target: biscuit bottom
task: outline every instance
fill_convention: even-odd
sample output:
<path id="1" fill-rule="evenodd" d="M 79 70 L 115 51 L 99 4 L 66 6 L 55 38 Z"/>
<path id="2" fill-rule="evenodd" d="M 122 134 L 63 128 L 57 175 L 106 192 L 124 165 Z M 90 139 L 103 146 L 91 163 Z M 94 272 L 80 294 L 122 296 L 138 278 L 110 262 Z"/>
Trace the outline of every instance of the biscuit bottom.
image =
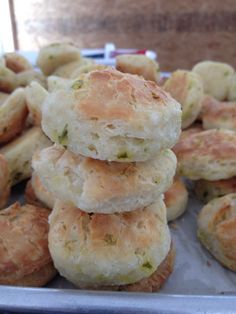
<path id="1" fill-rule="evenodd" d="M 52 262 L 50 262 L 38 270 L 19 279 L 15 280 L 12 278 L 10 279 L 4 278 L 4 280 L 0 280 L 0 284 L 3 285 L 25 286 L 28 287 L 39 287 L 43 286 L 53 279 L 57 273 L 57 272 Z"/>
<path id="2" fill-rule="evenodd" d="M 159 265 L 156 271 L 149 277 L 132 284 L 123 285 L 107 286 L 84 286 L 78 288 L 100 290 L 125 291 L 136 292 L 157 292 L 161 288 L 172 272 L 174 267 L 175 255 L 175 249 L 172 242 L 169 252 L 163 262 Z"/>

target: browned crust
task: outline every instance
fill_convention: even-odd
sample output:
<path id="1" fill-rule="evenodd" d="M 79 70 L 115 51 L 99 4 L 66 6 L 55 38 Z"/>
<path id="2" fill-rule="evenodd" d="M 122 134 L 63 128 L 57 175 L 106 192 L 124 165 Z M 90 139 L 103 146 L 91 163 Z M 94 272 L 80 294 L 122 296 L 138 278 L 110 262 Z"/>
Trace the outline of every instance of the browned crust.
<path id="1" fill-rule="evenodd" d="M 175 203 L 178 198 L 182 198 L 182 196 L 185 192 L 186 194 L 186 188 L 181 179 L 177 177 L 174 180 L 173 184 L 171 186 L 164 194 L 164 202 L 167 208 L 171 206 Z"/>
<path id="2" fill-rule="evenodd" d="M 23 286 L 30 287 L 40 287 L 45 285 L 54 278 L 57 273 L 57 271 L 54 266 L 52 262 L 51 262 L 44 266 L 40 269 L 34 272 L 19 279 L 15 280 L 14 279 L 10 280 L 6 280 L 3 282 L 0 281 L 0 284 L 5 285 Z"/>
<path id="3" fill-rule="evenodd" d="M 157 269 L 152 275 L 137 282 L 132 284 L 115 286 L 104 286 L 100 287 L 98 286 L 80 287 L 83 288 L 99 290 L 125 291 L 134 292 L 158 292 L 173 271 L 175 259 L 175 249 L 172 242 L 169 252 L 163 262 L 159 265 Z"/>
<path id="4" fill-rule="evenodd" d="M 173 245 L 172 243 L 170 250 L 168 254 L 164 260 L 159 266 L 157 269 L 150 277 L 143 279 L 136 283 L 123 286 L 120 286 L 118 290 L 121 291 L 145 292 L 157 292 L 163 285 L 173 271 L 175 259 L 175 250 Z"/>
<path id="5" fill-rule="evenodd" d="M 8 164 L 3 155 L 0 155 L 0 209 L 2 209 L 6 204 L 10 194 L 10 187 L 11 189 L 10 180 L 9 169 Z"/>
<path id="6" fill-rule="evenodd" d="M 23 56 L 13 52 L 14 53 L 6 53 L 4 56 L 4 60 L 5 58 L 7 68 L 8 68 L 14 72 L 17 73 L 28 70 L 31 70 L 32 68 L 31 64 L 29 63 L 27 59 L 23 57 Z"/>
<path id="7" fill-rule="evenodd" d="M 167 106 L 169 99 L 169 95 L 162 90 L 156 83 L 150 81 L 146 81 L 138 76 L 119 72 L 118 70 L 110 69 L 92 71 L 84 76 L 83 84 L 81 89 L 76 90 L 76 93 L 80 101 L 75 109 L 79 114 L 89 119 L 93 118 L 106 120 L 119 119 L 126 121 L 132 120 L 136 115 L 136 105 L 141 104 L 145 107 L 155 110 L 156 107 Z M 96 91 L 100 91 L 99 95 Z"/>
<path id="8" fill-rule="evenodd" d="M 214 129 L 200 132 L 189 135 L 189 137 L 181 137 L 180 141 L 177 143 L 173 149 L 179 161 L 189 159 L 196 158 L 199 156 L 209 156 L 209 158 L 220 160 L 227 160 L 230 158 L 235 159 L 236 151 L 236 134 L 232 131 L 225 130 L 219 129 L 220 130 Z"/>
<path id="9" fill-rule="evenodd" d="M 172 75 L 170 80 L 167 81 L 167 85 L 166 83 L 164 86 L 165 91 L 169 92 L 174 99 L 178 101 L 181 105 L 183 104 L 186 98 L 188 89 L 188 72 L 177 72 Z"/>
<path id="10" fill-rule="evenodd" d="M 0 132 L 0 143 L 4 143 L 9 141 L 11 140 L 20 133 L 21 133 L 25 126 L 25 122 L 28 114 L 28 110 L 26 105 L 19 113 L 19 111 L 17 112 L 12 116 L 10 118 L 6 128 L 3 128 L 2 132 Z"/>
<path id="11" fill-rule="evenodd" d="M 0 283 L 5 284 L 16 282 L 20 282 L 21 279 L 37 272 L 45 266 L 52 262 L 48 247 L 48 231 L 49 227 L 48 222 L 48 216 L 50 211 L 44 208 L 32 206 L 27 204 L 22 206 L 18 203 L 16 203 L 0 212 L 0 231 L 1 229 L 0 238 Z"/>

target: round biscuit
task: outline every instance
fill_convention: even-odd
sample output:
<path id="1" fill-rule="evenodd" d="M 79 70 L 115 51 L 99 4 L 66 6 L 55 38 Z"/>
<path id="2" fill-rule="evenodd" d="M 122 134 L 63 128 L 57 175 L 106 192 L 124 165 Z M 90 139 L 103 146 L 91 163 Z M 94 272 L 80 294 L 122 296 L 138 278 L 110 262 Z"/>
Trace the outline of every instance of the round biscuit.
<path id="1" fill-rule="evenodd" d="M 195 195 L 196 193 L 197 198 L 206 203 L 210 201 L 215 198 L 216 198 L 232 193 L 236 193 L 236 177 L 235 177 L 223 180 L 210 181 L 206 180 L 197 180 L 194 187 Z"/>
<path id="2" fill-rule="evenodd" d="M 64 145 L 72 152 L 96 159 L 122 162 L 133 161 L 145 161 L 152 158 L 163 149 L 172 147 L 177 141 L 180 134 L 181 122 L 181 110 L 179 104 L 153 82 L 147 81 L 137 76 L 120 72 L 111 68 L 103 70 L 96 70 L 83 75 L 80 79 L 74 81 L 70 87 L 52 92 L 44 101 L 42 113 L 42 127 L 44 131 L 54 142 Z"/>
<path id="3" fill-rule="evenodd" d="M 30 70 L 33 68 L 29 61 L 22 55 L 18 54 L 20 53 L 13 52 L 9 52 L 11 53 L 6 53 L 2 56 L 5 60 L 5 64 L 7 68 L 16 73 L 18 73 L 24 71 Z"/>
<path id="4" fill-rule="evenodd" d="M 163 151 L 153 159 L 146 162 L 134 163 L 122 163 L 102 161 L 89 158 L 80 155 L 76 155 L 69 151 L 58 145 L 54 145 L 35 154 L 32 163 L 33 168 L 45 187 L 54 195 L 63 201 L 68 202 L 81 209 L 87 212 L 104 213 L 109 213 L 129 211 L 146 206 L 156 201 L 157 198 L 171 186 L 176 168 L 176 158 L 173 152 L 170 150 Z"/>
<path id="5" fill-rule="evenodd" d="M 198 63 L 193 67 L 192 71 L 196 73 L 201 77 L 203 84 L 205 93 L 210 95 L 219 100 L 223 100 L 227 99 L 227 96 L 229 92 L 229 88 L 231 79 L 234 73 L 234 69 L 226 63 L 217 62 L 213 61 L 203 61 Z"/>
<path id="6" fill-rule="evenodd" d="M 144 55 L 134 55 L 124 54 L 116 57 L 116 69 L 122 72 L 126 73 L 135 74 L 143 77 L 144 79 L 152 81 L 157 82 L 160 80 L 160 71 L 159 64 L 154 60 Z"/>
<path id="7" fill-rule="evenodd" d="M 17 78 L 15 73 L 6 67 L 2 65 L 0 65 L 0 91 L 7 93 L 11 93 L 17 86 Z"/>
<path id="8" fill-rule="evenodd" d="M 59 67 L 70 62 L 80 60 L 81 56 L 79 49 L 71 44 L 67 43 L 54 43 L 40 49 L 37 60 L 37 65 L 42 71 L 47 76 L 51 74 Z"/>
<path id="9" fill-rule="evenodd" d="M 169 230 L 166 219 L 166 209 L 161 197 L 156 203 L 141 209 L 137 209 L 128 213 L 105 215 L 107 214 L 89 214 L 84 212 L 79 209 L 57 200 L 49 219 L 50 228 L 49 231 L 49 249 L 56 268 L 60 273 L 64 277 L 79 287 L 94 286 L 105 286 L 124 285 L 134 283 L 153 274 L 166 257 L 170 249 L 171 240 Z"/>
<path id="10" fill-rule="evenodd" d="M 201 103 L 203 96 L 203 85 L 200 77 L 195 73 L 189 71 L 181 70 L 177 70 L 171 74 L 170 78 L 168 78 L 163 87 L 165 91 L 169 92 L 172 96 L 175 99 L 181 104 L 182 110 L 182 128 L 185 128 L 191 125 L 197 118 L 201 110 Z"/>
<path id="11" fill-rule="evenodd" d="M 216 130 L 217 129 L 212 129 L 192 134 L 187 137 L 182 137 L 173 150 L 175 153 L 178 161 L 177 166 L 177 171 L 178 175 L 186 177 L 193 180 L 203 179 L 212 181 L 215 180 L 231 178 L 236 175 L 236 132 L 222 129 Z"/>
<path id="12" fill-rule="evenodd" d="M 236 193 L 214 199 L 204 206 L 201 211 L 198 218 L 198 237 L 201 242 L 206 249 L 223 265 L 233 271 L 236 271 Z"/>
<path id="13" fill-rule="evenodd" d="M 0 212 L 0 227 L 1 231 L 0 238 L 1 238 L 0 245 L 1 258 L 0 267 L 0 284 L 7 285 L 5 284 L 18 285 L 22 282 L 26 284 L 28 278 L 28 284 L 33 285 L 34 281 L 30 279 L 30 275 L 35 276 L 35 281 L 38 287 L 37 273 L 41 271 L 41 275 L 45 274 L 45 278 L 40 278 L 44 285 L 47 280 L 52 278 L 55 273 L 55 269 L 51 267 L 50 276 L 48 272 L 43 271 L 43 268 L 47 266 L 52 262 L 48 248 L 48 218 L 49 212 L 47 209 L 35 207 L 30 205 L 25 205 L 21 206 L 18 202 Z"/>
<path id="14" fill-rule="evenodd" d="M 64 78 L 70 78 L 73 72 L 82 67 L 87 65 L 94 64 L 94 61 L 90 58 L 81 58 L 81 59 L 67 63 L 56 68 L 57 69 L 53 72 L 53 76 L 58 76 Z"/>
<path id="15" fill-rule="evenodd" d="M 25 91 L 21 88 L 14 91 L 0 106 L 0 143 L 7 142 L 11 140 L 24 129 L 25 123 L 27 116 L 28 112 L 26 104 Z"/>

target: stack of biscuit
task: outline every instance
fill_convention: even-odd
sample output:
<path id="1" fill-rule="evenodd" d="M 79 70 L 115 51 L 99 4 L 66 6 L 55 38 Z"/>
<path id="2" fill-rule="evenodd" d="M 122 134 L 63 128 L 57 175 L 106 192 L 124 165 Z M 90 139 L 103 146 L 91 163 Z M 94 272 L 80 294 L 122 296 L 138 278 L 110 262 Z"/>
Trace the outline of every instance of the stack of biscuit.
<path id="1" fill-rule="evenodd" d="M 181 111 L 179 103 L 154 83 L 132 74 L 123 73 L 110 68 L 92 71 L 81 76 L 69 85 L 48 94 L 42 106 L 42 127 L 47 136 L 56 144 L 37 153 L 33 160 L 33 167 L 36 175 L 48 191 L 56 198 L 50 218 L 49 249 L 55 265 L 62 276 L 81 288 L 89 288 L 136 291 L 157 291 L 172 271 L 174 255 L 166 215 L 166 209 L 163 199 L 163 193 L 171 186 L 176 168 L 176 157 L 170 149 L 177 142 L 181 127 Z"/>

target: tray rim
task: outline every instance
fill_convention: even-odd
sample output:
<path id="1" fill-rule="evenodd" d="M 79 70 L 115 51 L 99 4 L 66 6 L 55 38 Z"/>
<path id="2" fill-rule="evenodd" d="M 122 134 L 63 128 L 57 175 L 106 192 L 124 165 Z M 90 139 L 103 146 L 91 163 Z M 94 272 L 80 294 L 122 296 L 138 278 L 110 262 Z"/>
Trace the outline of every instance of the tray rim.
<path id="1" fill-rule="evenodd" d="M 120 292 L 99 291 L 67 289 L 43 288 L 31 288 L 7 286 L 0 286 L 0 309 L 8 311 L 22 311 L 30 313 L 59 313 L 86 313 L 127 313 L 181 313 L 201 313 L 205 312 L 210 313 L 236 313 L 236 292 L 231 295 L 186 295 L 172 294 L 154 293 Z"/>

